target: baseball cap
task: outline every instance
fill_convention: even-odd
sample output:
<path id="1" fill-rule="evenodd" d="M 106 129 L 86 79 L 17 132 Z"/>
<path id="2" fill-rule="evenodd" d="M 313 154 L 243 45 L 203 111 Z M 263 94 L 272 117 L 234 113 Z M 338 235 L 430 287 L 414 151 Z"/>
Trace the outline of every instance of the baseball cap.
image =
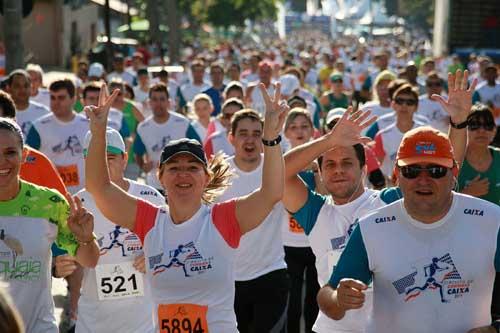
<path id="1" fill-rule="evenodd" d="M 337 118 L 341 118 L 346 111 L 346 109 L 345 108 L 337 107 L 339 108 L 335 108 L 329 111 L 326 117 L 326 125 L 330 124 L 332 121 L 333 120 Z"/>
<path id="2" fill-rule="evenodd" d="M 112 128 L 108 127 L 106 130 L 106 148 L 107 152 L 115 154 L 122 154 L 126 152 L 125 144 L 119 132 Z M 84 144 L 84 148 L 83 152 L 84 156 L 87 156 L 87 153 L 90 142 L 92 135 L 90 131 L 88 131 L 85 137 Z"/>
<path id="3" fill-rule="evenodd" d="M 342 73 L 338 72 L 333 72 L 330 76 L 329 78 L 332 82 L 336 80 L 343 80 L 343 76 Z"/>
<path id="4" fill-rule="evenodd" d="M 406 132 L 402 140 L 397 153 L 397 166 L 404 166 L 422 162 L 427 163 L 431 163 L 450 168 L 454 168 L 454 155 L 453 148 L 449 139 L 446 135 L 435 129 L 429 126 L 422 126 Z"/>
<path id="5" fill-rule="evenodd" d="M 89 67 L 88 72 L 88 76 L 93 77 L 101 77 L 104 73 L 104 68 L 102 64 L 94 62 Z"/>
<path id="6" fill-rule="evenodd" d="M 286 96 L 290 96 L 294 93 L 293 92 L 300 88 L 300 84 L 299 80 L 295 75 L 291 74 L 286 74 L 282 76 L 281 76 L 279 82 L 280 80 L 281 86 L 281 91 L 282 95 Z"/>
<path id="7" fill-rule="evenodd" d="M 163 149 L 160 159 L 160 165 L 167 162 L 171 158 L 178 154 L 185 153 L 190 154 L 198 160 L 205 166 L 207 166 L 207 162 L 205 154 L 202 145 L 196 140 L 192 139 L 182 138 L 183 139 L 174 140 L 170 141 Z"/>

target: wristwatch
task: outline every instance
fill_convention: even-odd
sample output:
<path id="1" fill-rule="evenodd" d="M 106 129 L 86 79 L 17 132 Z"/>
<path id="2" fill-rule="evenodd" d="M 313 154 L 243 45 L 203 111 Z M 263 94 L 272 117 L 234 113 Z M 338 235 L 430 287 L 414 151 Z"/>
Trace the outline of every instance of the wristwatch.
<path id="1" fill-rule="evenodd" d="M 274 146 L 278 145 L 281 141 L 282 140 L 281 135 L 277 135 L 279 136 L 273 140 L 268 140 L 262 139 L 262 143 L 266 146 Z"/>
<path id="2" fill-rule="evenodd" d="M 466 120 L 460 123 L 456 124 L 450 119 L 450 126 L 456 129 L 463 129 L 467 127 L 468 125 L 468 120 Z"/>

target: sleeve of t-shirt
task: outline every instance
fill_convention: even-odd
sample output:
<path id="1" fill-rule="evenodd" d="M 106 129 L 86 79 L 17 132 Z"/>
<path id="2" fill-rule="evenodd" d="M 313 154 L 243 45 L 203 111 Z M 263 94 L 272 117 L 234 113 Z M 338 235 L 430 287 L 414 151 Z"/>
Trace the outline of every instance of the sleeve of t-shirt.
<path id="1" fill-rule="evenodd" d="M 303 171 L 299 173 L 299 177 L 302 179 L 309 189 L 313 190 L 314 191 L 316 187 L 315 181 L 314 172 L 310 170 L 306 170 L 308 171 Z"/>
<path id="2" fill-rule="evenodd" d="M 34 126 L 31 126 L 26 139 L 26 144 L 33 148 L 38 149 L 40 149 L 41 144 L 41 140 L 40 136 L 38 132 Z"/>
<path id="3" fill-rule="evenodd" d="M 366 162 L 367 168 L 367 172 L 370 173 L 375 170 L 379 169 L 380 167 L 379 161 L 378 161 L 372 148 L 368 146 L 364 146 L 365 150 Z"/>
<path id="4" fill-rule="evenodd" d="M 349 238 L 346 247 L 342 253 L 335 269 L 330 278 L 329 283 L 333 288 L 337 288 L 338 285 L 341 279 L 348 278 L 356 279 L 368 285 L 372 279 L 372 274 L 369 267 L 368 257 L 359 225 L 357 225 Z"/>
<path id="5" fill-rule="evenodd" d="M 393 202 L 403 198 L 402 192 L 401 191 L 399 187 L 389 187 L 382 189 L 380 192 L 380 197 L 383 202 L 387 204 L 389 204 Z"/>
<path id="6" fill-rule="evenodd" d="M 202 141 L 201 139 L 194 128 L 191 124 L 189 124 L 186 131 L 186 137 L 190 139 L 194 139 L 201 143 Z"/>
<path id="7" fill-rule="evenodd" d="M 53 191 L 50 200 L 54 205 L 49 221 L 57 224 L 57 235 L 55 241 L 57 247 L 66 251 L 72 256 L 75 256 L 78 248 L 78 243 L 75 238 L 73 234 L 70 230 L 67 224 L 67 220 L 70 214 L 70 210 L 69 205 L 66 200 L 61 194 L 54 192 Z"/>
<path id="8" fill-rule="evenodd" d="M 372 85 L 372 80 L 371 76 L 368 76 L 363 83 L 362 88 L 364 90 L 370 90 Z"/>
<path id="9" fill-rule="evenodd" d="M 137 133 L 135 139 L 134 138 L 133 150 L 134 154 L 138 156 L 142 156 L 146 154 L 146 148 L 143 142 L 139 133 Z"/>
<path id="10" fill-rule="evenodd" d="M 234 249 L 238 247 L 241 237 L 241 232 L 239 224 L 236 217 L 236 200 L 231 200 L 225 202 L 219 203 L 214 205 L 212 209 L 212 220 L 215 226 L 221 235 L 229 246 Z"/>
<path id="11" fill-rule="evenodd" d="M 306 202 L 302 208 L 301 208 L 295 213 L 293 215 L 294 218 L 304 230 L 304 231 L 308 236 L 313 228 L 317 220 L 320 211 L 326 201 L 326 197 L 323 196 L 315 192 L 308 188 L 308 197 Z"/>
<path id="12" fill-rule="evenodd" d="M 383 144 L 382 136 L 381 136 L 379 132 L 375 137 L 374 144 L 372 147 L 373 149 L 373 151 L 376 157 L 380 159 L 383 159 L 386 155 Z"/>
<path id="13" fill-rule="evenodd" d="M 177 96 L 179 96 L 179 107 L 182 108 L 186 106 L 187 104 L 185 97 L 184 97 L 182 92 L 181 87 L 179 87 L 177 92 Z"/>
<path id="14" fill-rule="evenodd" d="M 204 151 L 207 157 L 209 158 L 214 155 L 213 143 L 211 138 L 209 138 L 205 141 L 204 146 Z"/>
<path id="15" fill-rule="evenodd" d="M 500 272 L 500 228 L 498 232 L 497 230 L 497 240 L 495 256 L 494 263 L 496 271 L 496 272 Z"/>
<path id="16" fill-rule="evenodd" d="M 140 238 L 142 243 L 144 243 L 144 240 L 147 233 L 153 228 L 159 208 L 144 200 L 138 199 L 137 202 L 137 208 L 134 227 L 133 232 Z"/>
<path id="17" fill-rule="evenodd" d="M 119 132 L 124 139 L 129 137 L 131 135 L 130 130 L 126 121 L 125 118 L 122 118 L 122 122 L 121 127 Z"/>
<path id="18" fill-rule="evenodd" d="M 479 93 L 476 89 L 476 91 L 474 91 L 472 98 L 472 103 L 474 104 L 478 102 L 481 102 L 481 98 Z"/>
<path id="19" fill-rule="evenodd" d="M 369 127 L 366 133 L 366 136 L 371 137 L 369 138 L 374 139 L 379 130 L 378 123 L 376 122 Z"/>

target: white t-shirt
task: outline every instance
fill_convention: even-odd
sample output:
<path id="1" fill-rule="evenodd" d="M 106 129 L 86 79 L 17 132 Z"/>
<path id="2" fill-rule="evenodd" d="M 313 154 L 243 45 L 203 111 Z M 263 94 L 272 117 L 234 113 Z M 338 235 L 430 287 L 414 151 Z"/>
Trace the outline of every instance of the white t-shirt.
<path id="1" fill-rule="evenodd" d="M 327 283 L 344 248 L 350 234 L 356 225 L 358 218 L 363 217 L 373 210 L 380 208 L 386 204 L 382 199 L 378 191 L 365 189 L 364 193 L 358 198 L 344 205 L 335 205 L 330 196 L 326 197 L 309 190 L 307 202 L 294 216 L 299 224 L 303 227 L 316 258 L 316 268 L 318 272 L 318 280 L 321 287 Z M 363 309 L 347 312 L 345 317 L 339 321 L 332 320 L 320 311 L 313 328 L 316 333 L 339 332 L 364 332 L 364 328 L 369 317 L 372 307 L 371 289 L 369 289 Z"/>
<path id="2" fill-rule="evenodd" d="M 43 105 L 50 109 L 50 93 L 47 89 L 43 88 L 39 88 L 38 91 L 37 95 L 33 96 L 30 97 L 31 102 L 32 101 Z"/>
<path id="3" fill-rule="evenodd" d="M 263 222 L 256 228 L 245 234 L 241 239 L 239 248 L 236 252 L 235 269 L 235 281 L 246 281 L 254 279 L 273 271 L 286 268 L 286 264 L 284 260 L 284 252 L 281 229 L 286 213 L 281 202 L 275 205 L 273 209 Z M 245 172 L 239 169 L 234 162 L 234 156 L 227 160 L 233 170 L 231 184 L 217 200 L 221 202 L 247 195 L 261 187 L 263 158 L 261 164 L 254 170 L 250 172 Z"/>
<path id="4" fill-rule="evenodd" d="M 221 152 L 228 156 L 234 156 L 234 147 L 229 141 L 226 130 L 223 130 L 215 132 L 207 138 L 204 144 L 204 148 L 205 154 L 209 157 Z"/>
<path id="5" fill-rule="evenodd" d="M 30 101 L 27 109 L 23 110 L 16 109 L 16 121 L 21 128 L 26 139 L 33 122 L 42 117 L 48 114 L 51 114 L 51 111 L 45 106 L 39 103 Z"/>
<path id="6" fill-rule="evenodd" d="M 494 109 L 500 110 L 500 82 L 498 82 L 493 86 L 488 85 L 488 81 L 484 81 L 477 85 L 475 92 L 475 94 L 479 95 L 479 100 L 485 104 L 492 105 Z M 497 118 L 495 120 L 497 125 L 500 125 L 500 118 L 496 113 Z"/>
<path id="7" fill-rule="evenodd" d="M 76 194 L 82 201 L 83 206 L 94 216 L 94 231 L 100 247 L 100 256 L 96 269 L 84 268 L 84 274 L 82 282 L 81 294 L 78 305 L 78 319 L 76 325 L 76 332 L 80 333 L 87 332 L 145 332 L 143 333 L 154 332 L 154 327 L 152 319 L 153 305 L 150 292 L 149 282 L 145 279 L 142 287 L 134 288 L 144 291 L 144 296 L 126 297 L 99 300 L 98 287 L 109 293 L 109 288 L 106 284 L 110 279 L 105 275 L 97 275 L 96 270 L 111 264 L 118 266 L 124 263 L 130 264 L 136 256 L 143 254 L 141 242 L 137 235 L 125 228 L 115 225 L 105 217 L 97 207 L 91 194 L 84 189 Z M 127 193 L 147 201 L 156 206 L 165 206 L 165 199 L 158 191 L 151 187 L 128 179 L 129 187 Z M 133 272 L 125 275 L 125 282 L 120 288 L 132 290 L 128 284 L 132 275 L 142 274 L 134 270 Z M 114 290 L 120 287 L 111 280 Z M 134 276 L 135 283 L 138 278 Z M 112 292 L 106 295 L 112 296 Z"/>
<path id="8" fill-rule="evenodd" d="M 192 126 L 195 130 L 200 138 L 202 142 L 204 142 L 206 138 L 208 128 L 204 127 L 199 121 L 195 119 L 196 120 L 192 120 L 191 123 Z"/>
<path id="9" fill-rule="evenodd" d="M 140 86 L 136 86 L 133 88 L 135 97 L 134 100 L 139 103 L 143 103 L 148 100 L 149 94 L 148 96 L 149 91 L 143 91 Z"/>
<path id="10" fill-rule="evenodd" d="M 387 177 L 391 177 L 395 163 L 398 149 L 404 135 L 399 129 L 394 122 L 393 124 L 378 132 L 375 139 L 374 151 L 377 157 L 383 157 L 381 165 L 381 170 Z M 412 129 L 425 125 L 416 120 L 413 123 Z"/>
<path id="11" fill-rule="evenodd" d="M 38 145 L 34 143 L 33 148 L 40 150 L 43 153 L 54 163 L 65 184 L 68 191 L 73 194 L 82 189 L 85 183 L 85 172 L 83 150 L 83 143 L 86 135 L 89 130 L 89 123 L 86 117 L 80 114 L 74 114 L 73 120 L 66 122 L 61 121 L 52 113 L 41 118 L 34 122 L 32 128 L 38 135 L 39 140 Z M 28 137 L 28 144 L 33 145 L 31 144 Z"/>
<path id="12" fill-rule="evenodd" d="M 359 222 L 359 228 L 354 230 L 339 262 L 335 273 L 329 283 L 335 287 L 340 279 L 353 276 L 366 283 L 373 279 L 374 304 L 372 316 L 366 331 L 370 333 L 387 332 L 441 332 L 445 333 L 466 332 L 473 328 L 488 326 L 491 322 L 490 310 L 495 273 L 500 270 L 499 236 L 500 220 L 500 207 L 487 201 L 460 194 L 453 193 L 453 201 L 449 211 L 441 220 L 431 224 L 425 224 L 415 220 L 406 212 L 402 199 L 372 213 Z"/>
<path id="13" fill-rule="evenodd" d="M 153 161 L 154 165 L 153 169 L 147 174 L 147 184 L 157 189 L 161 189 L 162 187 L 157 177 L 157 168 L 163 147 L 172 140 L 184 138 L 196 138 L 191 135 L 190 131 L 194 131 L 191 126 L 189 120 L 180 114 L 169 111 L 170 116 L 166 122 L 160 124 L 156 122 L 152 115 L 137 125 L 137 135 L 134 144 L 134 153 L 141 155 L 147 154 L 149 158 Z"/>
<path id="14" fill-rule="evenodd" d="M 442 108 L 441 104 L 430 99 L 428 95 L 421 95 L 419 99 L 417 114 L 426 117 L 429 121 L 429 125 L 447 134 L 448 132 L 450 122 L 450 118 L 447 112 Z"/>
<path id="15" fill-rule="evenodd" d="M 264 116 L 265 112 L 265 102 L 259 87 L 258 86 L 258 81 L 256 84 L 248 86 L 250 87 L 248 88 L 253 87 L 250 94 L 250 100 L 251 102 L 249 107 L 253 109 L 258 112 L 261 116 Z M 266 89 L 269 95 L 272 96 L 274 95 L 274 85 L 270 84 L 268 88 Z"/>
<path id="16" fill-rule="evenodd" d="M 182 95 L 184 99 L 187 103 L 191 102 L 196 95 L 210 88 L 210 85 L 204 82 L 200 85 L 195 85 L 191 82 L 190 82 L 181 86 L 180 90 Z"/>
<path id="17" fill-rule="evenodd" d="M 125 70 L 121 73 L 117 73 L 116 71 L 111 72 L 107 77 L 107 82 L 111 82 L 114 79 L 120 79 L 124 81 L 133 87 L 134 86 L 134 82 L 135 76 L 134 74 L 127 70 Z"/>
<path id="18" fill-rule="evenodd" d="M 201 205 L 198 211 L 188 220 L 180 224 L 174 224 L 168 211 L 151 205 L 139 200 L 134 231 L 143 242 L 146 259 L 146 273 L 151 282 L 151 292 L 154 304 L 154 320 L 156 332 L 162 326 L 167 333 L 166 326 L 172 332 L 182 332 L 175 327 L 186 327 L 190 324 L 193 332 L 205 332 L 238 333 L 234 309 L 234 297 L 235 293 L 234 272 L 235 254 L 241 235 L 236 216 L 236 201 L 226 202 L 210 206 Z"/>

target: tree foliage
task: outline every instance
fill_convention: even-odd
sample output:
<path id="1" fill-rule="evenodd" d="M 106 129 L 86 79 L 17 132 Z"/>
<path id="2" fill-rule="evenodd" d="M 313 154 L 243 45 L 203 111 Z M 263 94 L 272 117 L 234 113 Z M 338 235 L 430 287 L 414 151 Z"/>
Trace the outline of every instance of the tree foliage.
<path id="1" fill-rule="evenodd" d="M 411 24 L 417 27 L 421 28 L 425 31 L 429 31 L 432 29 L 434 18 L 434 0 L 399 0 L 398 6 L 399 8 L 399 15 L 403 17 Z"/>

